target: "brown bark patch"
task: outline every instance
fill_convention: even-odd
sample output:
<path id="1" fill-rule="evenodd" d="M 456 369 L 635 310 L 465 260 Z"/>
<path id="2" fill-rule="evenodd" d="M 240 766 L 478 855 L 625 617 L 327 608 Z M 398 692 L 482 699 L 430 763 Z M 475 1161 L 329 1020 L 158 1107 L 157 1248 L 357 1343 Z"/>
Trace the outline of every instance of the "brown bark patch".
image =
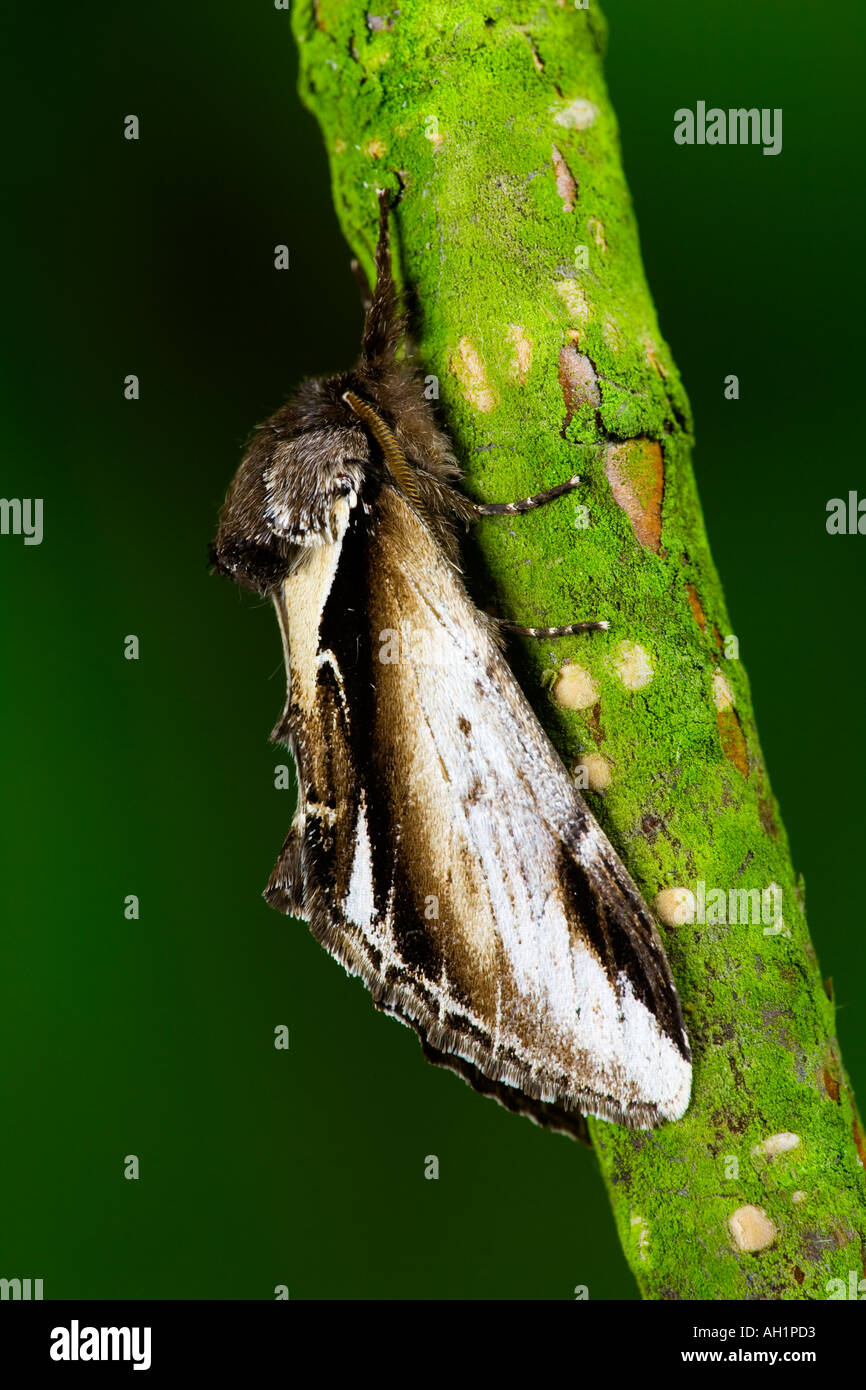
<path id="1" fill-rule="evenodd" d="M 827 1251 L 837 1248 L 837 1241 L 834 1233 L 818 1230 L 805 1231 L 801 1243 L 801 1250 L 810 1262 L 819 1264 Z"/>
<path id="2" fill-rule="evenodd" d="M 365 16 L 367 26 L 371 33 L 380 32 L 392 32 L 394 27 L 392 16 L 389 14 L 382 16 L 367 13 Z"/>
<path id="3" fill-rule="evenodd" d="M 588 357 L 579 353 L 573 344 L 568 344 L 561 349 L 559 356 L 558 377 L 566 408 L 566 416 L 562 427 L 563 431 L 567 428 L 573 417 L 582 406 L 588 405 L 595 409 L 600 405 L 601 400 L 596 374 Z"/>
<path id="4" fill-rule="evenodd" d="M 605 740 L 605 735 L 600 716 L 600 703 L 597 703 L 585 712 L 587 723 L 593 734 L 597 743 L 602 744 Z"/>
<path id="5" fill-rule="evenodd" d="M 661 534 L 661 513 L 664 488 L 664 464 L 661 446 L 655 441 L 643 437 L 607 447 L 606 474 L 616 502 L 628 515 L 636 535 L 641 544 L 658 554 Z"/>
<path id="6" fill-rule="evenodd" d="M 829 1098 L 836 1103 L 840 1103 L 840 1067 L 839 1062 L 832 1048 L 828 1048 L 825 1059 L 822 1078 L 825 1091 Z"/>
<path id="7" fill-rule="evenodd" d="M 772 804 L 768 798 L 764 797 L 759 800 L 758 807 L 760 820 L 765 832 L 769 834 L 774 839 L 778 838 L 779 831 L 775 821 L 773 808 Z"/>
<path id="8" fill-rule="evenodd" d="M 857 1116 L 855 1114 L 852 1125 L 852 1129 L 855 1146 L 862 1165 L 866 1166 L 866 1138 L 860 1126 Z"/>
<path id="9" fill-rule="evenodd" d="M 717 710 L 717 724 L 720 738 L 725 756 L 745 778 L 749 776 L 749 768 L 747 747 L 738 716 L 732 706 Z"/>
<path id="10" fill-rule="evenodd" d="M 691 584 L 687 584 L 687 593 L 694 617 L 702 633 L 706 633 L 706 617 L 699 598 L 696 588 Z"/>
<path id="11" fill-rule="evenodd" d="M 557 192 L 562 202 L 564 212 L 569 213 L 574 210 L 578 189 L 576 181 L 564 157 L 555 145 L 552 148 L 552 158 L 556 181 Z"/>
<path id="12" fill-rule="evenodd" d="M 530 40 L 530 51 L 533 64 L 536 70 L 539 74 L 543 74 L 544 70 L 544 65 L 537 50 Z"/>

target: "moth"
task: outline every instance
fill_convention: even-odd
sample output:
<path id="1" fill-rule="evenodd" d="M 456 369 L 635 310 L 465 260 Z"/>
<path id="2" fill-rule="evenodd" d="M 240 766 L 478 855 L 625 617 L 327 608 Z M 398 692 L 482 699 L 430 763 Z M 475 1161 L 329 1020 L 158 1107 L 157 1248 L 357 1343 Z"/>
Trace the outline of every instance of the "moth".
<path id="1" fill-rule="evenodd" d="M 607 627 L 602 620 L 542 629 L 497 624 L 475 607 L 462 577 L 456 530 L 482 518 L 527 513 L 574 490 L 577 478 L 515 503 L 478 504 L 461 491 L 458 463 L 415 371 L 397 355 L 406 328 L 391 272 L 387 195 L 381 193 L 375 291 L 367 295 L 361 359 L 347 374 L 305 381 L 287 403 L 256 430 L 227 494 L 210 554 L 214 570 L 274 601 L 288 674 L 285 709 L 270 737 L 289 746 L 298 771 L 298 809 L 263 896 L 275 909 L 307 920 L 320 943 L 367 986 L 377 1007 L 415 1028 L 428 1060 L 457 1072 L 479 1091 L 543 1124 L 580 1136 L 585 1113 L 645 1129 L 682 1116 L 689 1102 L 692 1065 L 680 1005 L 656 924 L 636 886 L 580 795 L 505 661 L 501 629 L 553 637 Z"/>

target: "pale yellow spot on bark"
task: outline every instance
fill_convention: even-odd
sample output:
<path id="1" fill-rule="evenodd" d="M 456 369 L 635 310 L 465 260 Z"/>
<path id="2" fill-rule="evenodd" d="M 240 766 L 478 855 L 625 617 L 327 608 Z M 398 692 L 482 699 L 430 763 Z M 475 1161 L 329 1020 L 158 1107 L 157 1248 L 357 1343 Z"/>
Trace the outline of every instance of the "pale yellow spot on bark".
<path id="1" fill-rule="evenodd" d="M 649 1229 L 648 1224 L 645 1218 L 639 1215 L 633 1215 L 630 1223 L 635 1232 L 639 1255 L 642 1261 L 646 1261 L 648 1256 L 649 1242 Z"/>
<path id="2" fill-rule="evenodd" d="M 692 891 L 684 886 L 676 886 L 662 890 L 657 896 L 655 902 L 655 911 L 661 922 L 667 926 L 677 926 L 693 923 L 696 911 L 696 899 Z"/>
<path id="3" fill-rule="evenodd" d="M 611 783 L 611 767 L 607 760 L 599 754 L 591 753 L 581 758 L 577 765 L 577 769 L 584 769 L 586 784 L 591 791 L 604 791 Z"/>
<path id="4" fill-rule="evenodd" d="M 347 147 L 346 141 L 340 137 L 338 137 L 335 142 L 334 149 L 337 156 L 342 155 L 345 151 Z"/>
<path id="5" fill-rule="evenodd" d="M 556 291 L 564 303 L 570 317 L 577 320 L 585 326 L 591 318 L 591 310 L 582 286 L 575 280 L 571 279 L 557 282 Z"/>
<path id="6" fill-rule="evenodd" d="M 720 670 L 715 670 L 713 677 L 713 698 L 717 710 L 721 711 L 734 707 L 734 695 L 727 680 Z"/>
<path id="7" fill-rule="evenodd" d="M 587 228 L 593 235 L 597 245 L 602 252 L 606 252 L 608 248 L 605 236 L 604 224 L 598 219 L 593 217 L 588 219 L 587 224 Z"/>
<path id="8" fill-rule="evenodd" d="M 619 654 L 614 663 L 614 670 L 628 690 L 634 691 L 643 688 L 652 680 L 654 673 L 648 654 L 640 644 L 633 642 L 622 642 L 619 647 Z"/>
<path id="9" fill-rule="evenodd" d="M 763 1208 L 750 1204 L 737 1209 L 728 1220 L 728 1225 L 734 1245 L 739 1250 L 750 1253 L 768 1248 L 776 1239 L 777 1229 Z"/>
<path id="10" fill-rule="evenodd" d="M 800 1136 L 792 1132 L 787 1131 L 774 1134 L 752 1147 L 752 1155 L 759 1158 L 772 1158 L 782 1153 L 789 1152 L 801 1144 Z"/>
<path id="11" fill-rule="evenodd" d="M 666 368 L 659 358 L 657 346 L 651 336 L 645 335 L 642 340 L 645 351 L 645 356 L 646 360 L 657 372 L 663 378 L 667 377 L 668 373 Z"/>
<path id="12" fill-rule="evenodd" d="M 618 352 L 622 349 L 623 343 L 623 339 L 618 326 L 609 315 L 604 321 L 602 331 L 602 335 L 606 346 L 613 352 Z"/>
<path id="13" fill-rule="evenodd" d="M 484 360 L 475 346 L 469 338 L 464 336 L 459 342 L 450 360 L 450 365 L 458 380 L 464 398 L 477 409 L 484 413 L 489 413 L 499 404 L 499 397 L 494 387 L 488 381 Z"/>
<path id="14" fill-rule="evenodd" d="M 585 130 L 591 126 L 599 113 L 599 108 L 586 98 L 577 98 L 554 115 L 554 122 L 567 129 Z M 551 112 L 556 112 L 556 107 L 550 107 Z"/>
<path id="15" fill-rule="evenodd" d="M 382 158 L 385 154 L 387 150 L 387 146 L 384 141 L 378 138 L 373 138 L 363 148 L 364 153 L 373 158 L 378 159 Z"/>
<path id="16" fill-rule="evenodd" d="M 506 331 L 506 338 L 513 350 L 513 355 L 508 366 L 508 374 L 511 380 L 515 381 L 521 385 L 525 385 L 531 365 L 533 352 L 532 342 L 526 335 L 524 327 L 519 324 L 509 324 Z"/>
<path id="17" fill-rule="evenodd" d="M 553 686 L 553 696 L 556 701 L 567 708 L 578 710 L 588 708 L 597 702 L 600 695 L 591 673 L 577 663 L 567 663 L 561 670 Z"/>
<path id="18" fill-rule="evenodd" d="M 801 1204 L 807 1200 L 807 1193 L 803 1190 L 799 1189 L 792 1192 L 791 1199 L 792 1203 L 797 1205 Z"/>

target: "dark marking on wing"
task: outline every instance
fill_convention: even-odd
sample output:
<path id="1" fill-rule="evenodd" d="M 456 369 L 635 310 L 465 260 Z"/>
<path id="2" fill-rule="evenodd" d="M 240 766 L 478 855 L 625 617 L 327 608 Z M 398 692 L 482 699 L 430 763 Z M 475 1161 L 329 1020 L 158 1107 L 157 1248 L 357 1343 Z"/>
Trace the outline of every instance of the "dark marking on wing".
<path id="1" fill-rule="evenodd" d="M 514 1087 L 493 1080 L 478 1068 L 464 1059 L 440 1052 L 421 1035 L 421 1044 L 424 1055 L 432 1064 L 448 1069 L 461 1076 L 479 1093 L 493 1098 L 508 1111 L 526 1116 L 542 1127 L 571 1136 L 588 1147 L 592 1147 L 586 1118 L 577 1110 L 571 1110 L 530 1098 Z"/>
<path id="2" fill-rule="evenodd" d="M 580 930 L 590 940 L 612 980 L 622 973 L 627 977 L 637 998 L 654 1014 L 664 1031 L 678 1046 L 682 1056 L 688 1061 L 690 1055 L 679 1002 L 655 926 L 635 885 L 619 861 L 601 852 L 594 857 L 590 865 L 585 865 L 568 845 L 562 844 L 559 869 L 570 901 L 574 906 Z M 575 837 L 576 846 L 585 827 L 578 825 Z"/>

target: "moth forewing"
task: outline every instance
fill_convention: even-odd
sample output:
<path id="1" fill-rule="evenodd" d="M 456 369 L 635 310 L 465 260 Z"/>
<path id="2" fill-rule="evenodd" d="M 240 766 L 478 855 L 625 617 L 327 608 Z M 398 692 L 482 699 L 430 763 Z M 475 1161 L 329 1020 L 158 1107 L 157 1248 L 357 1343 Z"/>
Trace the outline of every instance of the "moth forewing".
<path id="1" fill-rule="evenodd" d="M 467 595 L 453 542 L 453 522 L 482 514 L 523 512 L 554 501 L 580 481 L 575 479 L 515 504 L 479 507 L 456 490 L 453 454 L 416 379 L 393 358 L 399 330 L 387 251 L 387 215 L 382 202 L 376 288 L 367 317 L 364 354 L 354 373 L 307 384 L 258 434 L 230 490 L 213 550 L 216 568 L 274 598 L 286 657 L 287 702 L 274 736 L 287 741 L 298 763 L 298 810 L 265 893 L 274 907 L 307 918 L 315 935 L 351 973 L 363 976 L 377 1006 L 415 1028 L 430 1060 L 455 1070 L 481 1091 L 545 1124 L 579 1134 L 581 1111 L 645 1128 L 682 1115 L 689 1101 L 691 1064 L 679 1003 L 655 923 L 632 880 L 578 793 L 504 660 L 497 634 Z M 605 625 L 594 622 L 544 630 L 547 636 Z"/>
<path id="2" fill-rule="evenodd" d="M 679 1116 L 687 1104 L 690 1067 L 676 999 L 658 938 L 642 899 L 576 791 L 452 565 L 417 512 L 393 488 L 381 488 L 363 513 L 350 519 L 348 502 L 336 535 L 284 581 L 276 601 L 290 664 L 288 709 L 281 730 L 297 753 L 302 798 L 295 827 L 303 826 L 304 913 L 318 938 L 354 974 L 362 975 L 379 1006 L 414 1026 L 439 1064 L 523 1092 L 528 1110 L 582 1111 L 641 1125 Z M 399 629 L 427 640 L 401 641 L 397 661 L 381 661 L 381 634 Z M 274 902 L 287 875 L 284 850 L 267 893 Z"/>

